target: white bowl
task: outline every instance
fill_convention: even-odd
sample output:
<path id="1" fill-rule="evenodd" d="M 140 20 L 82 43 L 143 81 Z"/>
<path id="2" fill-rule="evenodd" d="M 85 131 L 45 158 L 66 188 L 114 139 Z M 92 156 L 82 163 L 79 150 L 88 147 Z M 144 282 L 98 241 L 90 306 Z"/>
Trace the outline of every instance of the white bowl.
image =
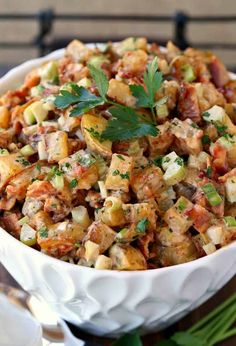
<path id="1" fill-rule="evenodd" d="M 170 267 L 152 270 L 132 272 L 102 271 L 66 263 L 43 254 L 23 244 L 14 238 L 0 227 L 0 260 L 10 273 L 25 290 L 48 302 L 55 311 L 64 319 L 71 322 L 89 332 L 97 335 L 116 336 L 134 329 L 139 328 L 142 333 L 157 331 L 171 324 L 204 302 L 223 286 L 236 272 L 236 242 L 224 247 L 213 254 L 188 263 Z M 20 85 L 26 73 L 43 62 L 55 58 L 60 58 L 65 50 L 59 50 L 45 57 L 29 61 L 15 68 L 6 74 L 0 81 L 0 94 L 9 89 L 14 89 Z"/>

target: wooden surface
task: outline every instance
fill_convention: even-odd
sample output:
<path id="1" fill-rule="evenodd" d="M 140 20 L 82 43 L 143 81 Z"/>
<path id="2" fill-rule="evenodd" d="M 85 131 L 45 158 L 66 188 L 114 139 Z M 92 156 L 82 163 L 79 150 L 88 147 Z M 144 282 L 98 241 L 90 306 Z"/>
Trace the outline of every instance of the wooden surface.
<path id="1" fill-rule="evenodd" d="M 216 306 L 222 302 L 233 293 L 236 291 L 236 276 L 227 284 L 212 298 L 207 302 L 198 308 L 174 325 L 165 330 L 160 333 L 152 334 L 143 337 L 144 346 L 153 346 L 156 342 L 164 337 L 168 337 L 176 331 L 180 330 L 184 330 L 189 327 L 194 323 L 204 316 Z M 0 263 L 0 282 L 16 287 L 19 287 L 17 283 L 14 280 L 8 273 Z M 81 334 L 75 333 L 87 340 L 92 341 L 104 346 L 111 346 L 111 340 L 103 338 L 100 338 L 80 333 Z M 236 346 L 236 337 L 234 337 L 222 343 L 221 342 L 220 346 Z"/>

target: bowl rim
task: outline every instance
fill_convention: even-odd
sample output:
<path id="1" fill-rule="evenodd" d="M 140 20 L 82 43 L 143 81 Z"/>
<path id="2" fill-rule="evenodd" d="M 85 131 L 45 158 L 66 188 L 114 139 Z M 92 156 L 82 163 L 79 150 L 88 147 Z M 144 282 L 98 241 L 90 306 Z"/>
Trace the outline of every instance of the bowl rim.
<path id="1" fill-rule="evenodd" d="M 58 265 L 60 264 L 65 266 L 71 269 L 76 267 L 80 270 L 106 274 L 111 275 L 119 275 L 119 277 L 136 276 L 142 275 L 142 273 L 147 273 L 144 275 L 153 275 L 158 273 L 169 272 L 176 270 L 176 268 L 183 269 L 188 268 L 192 266 L 193 268 L 206 263 L 213 260 L 230 249 L 235 247 L 236 251 L 236 240 L 229 244 L 217 250 L 213 253 L 189 262 L 179 264 L 160 268 L 143 270 L 133 271 L 104 270 L 92 268 L 71 263 L 67 262 L 61 260 L 43 253 L 31 247 L 24 244 L 14 237 L 4 229 L 0 226 L 0 239 L 2 234 L 8 238 L 10 242 L 15 242 L 16 246 L 22 247 L 22 250 L 28 251 L 29 253 L 36 254 L 42 258 L 47 259 Z M 57 59 L 63 56 L 66 48 L 62 48 L 54 51 L 46 55 L 46 56 L 28 60 L 20 64 L 8 71 L 5 75 L 0 78 L 0 94 L 5 92 L 9 89 L 8 85 L 6 89 L 3 86 L 12 83 L 17 74 L 19 74 L 18 78 L 23 80 L 26 73 L 39 65 L 52 59 Z M 100 46 L 104 46 L 101 44 L 89 43 L 85 45 L 89 47 Z M 232 73 L 230 73 L 231 78 L 235 79 L 236 75 Z"/>

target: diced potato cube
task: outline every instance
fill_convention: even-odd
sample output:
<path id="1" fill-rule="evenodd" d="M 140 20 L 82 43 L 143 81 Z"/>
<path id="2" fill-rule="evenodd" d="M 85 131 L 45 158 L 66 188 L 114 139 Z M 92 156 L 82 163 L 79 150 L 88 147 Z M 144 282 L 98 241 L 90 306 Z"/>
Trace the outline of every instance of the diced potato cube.
<path id="1" fill-rule="evenodd" d="M 232 176 L 227 179 L 225 183 L 226 195 L 227 200 L 231 203 L 232 203 L 236 202 L 236 176 Z"/>
<path id="2" fill-rule="evenodd" d="M 98 269 L 103 269 L 103 270 L 105 269 L 109 270 L 107 269 L 112 269 L 112 262 L 111 258 L 108 257 L 103 255 L 99 255 L 97 258 L 97 259 L 95 263 L 95 268 Z"/>
<path id="3" fill-rule="evenodd" d="M 209 255 L 216 251 L 216 249 L 215 245 L 211 242 L 205 245 L 203 245 L 203 249 L 207 255 Z"/>
<path id="4" fill-rule="evenodd" d="M 150 203 L 137 203 L 135 204 L 123 204 L 123 206 L 122 207 L 125 215 L 126 223 L 137 223 L 141 220 L 146 219 L 150 222 L 147 226 L 148 229 L 153 229 L 153 231 L 156 227 L 156 221 L 157 217 L 156 216 L 155 211 Z"/>
<path id="5" fill-rule="evenodd" d="M 53 162 L 57 162 L 63 159 L 68 156 L 68 136 L 66 132 L 61 131 L 58 131 L 44 135 L 48 157 L 48 162 L 53 163 Z"/>
<path id="6" fill-rule="evenodd" d="M 233 123 L 230 118 L 225 111 L 224 108 L 221 107 L 217 105 L 215 105 L 203 113 L 203 117 L 205 121 L 209 122 L 213 122 L 215 124 L 219 123 L 226 126 L 226 132 L 233 135 L 234 134 L 236 134 L 236 127 Z"/>
<path id="7" fill-rule="evenodd" d="M 133 159 L 130 157 L 124 155 L 114 154 L 113 154 L 107 177 L 106 176 L 105 186 L 107 189 L 114 190 L 120 190 L 126 192 L 128 192 L 130 183 L 131 174 L 133 166 Z"/>
<path id="8" fill-rule="evenodd" d="M 28 166 L 31 164 L 21 156 L 18 154 L 10 154 L 6 156 L 0 156 L 0 189 L 14 176 L 22 171 Z"/>
<path id="9" fill-rule="evenodd" d="M 0 106 L 0 128 L 7 129 L 9 127 L 10 119 L 10 112 L 7 107 L 3 106 Z"/>
<path id="10" fill-rule="evenodd" d="M 147 264 L 145 259 L 141 252 L 137 249 L 129 245 L 124 245 L 116 244 L 111 247 L 111 248 L 109 252 L 109 255 L 112 260 L 113 268 L 113 269 L 120 270 L 143 270 L 147 269 Z"/>
<path id="11" fill-rule="evenodd" d="M 180 197 L 177 201 L 175 205 L 167 210 L 164 216 L 165 221 L 172 230 L 173 231 L 181 234 L 187 232 L 188 229 L 192 226 L 193 222 L 189 217 L 187 213 L 188 211 L 192 209 L 193 205 L 189 200 L 184 197 Z"/>
<path id="12" fill-rule="evenodd" d="M 219 225 L 220 226 L 215 225 L 210 227 L 209 227 L 206 232 L 207 235 L 213 244 L 216 245 L 220 244 L 222 240 L 223 232 L 223 227 Z"/>
<path id="13" fill-rule="evenodd" d="M 84 243 L 88 240 L 89 240 L 99 245 L 99 253 L 101 254 L 105 252 L 112 244 L 114 241 L 116 236 L 116 232 L 114 231 L 108 226 L 100 221 L 94 221 L 90 226 L 86 235 L 83 240 Z"/>
<path id="14" fill-rule="evenodd" d="M 99 245 L 89 240 L 87 241 L 86 241 L 84 245 L 85 249 L 85 251 L 84 258 L 88 261 L 90 261 L 95 262 L 99 255 Z"/>
<path id="15" fill-rule="evenodd" d="M 102 132 L 106 129 L 107 125 L 107 120 L 102 117 L 90 114 L 85 114 L 82 116 L 81 125 L 81 129 L 86 143 L 88 147 L 91 151 L 101 155 L 104 157 L 111 157 L 112 153 L 111 149 L 112 143 L 111 141 L 107 140 L 103 140 L 101 137 Z"/>
<path id="16" fill-rule="evenodd" d="M 172 125 L 171 130 L 176 139 L 175 138 L 176 146 L 177 148 L 183 152 L 189 154 L 195 155 L 199 154 L 202 150 L 202 143 L 201 139 L 203 136 L 203 131 L 199 128 L 196 125 L 192 120 L 188 119 L 182 121 L 176 118 L 174 118 L 172 122 Z"/>
<path id="17" fill-rule="evenodd" d="M 165 124 L 159 125 L 157 127 L 159 131 L 159 132 L 157 136 L 147 136 L 148 141 L 149 143 L 149 147 L 150 157 L 151 157 L 155 158 L 156 156 L 165 154 L 165 153 L 168 149 L 172 143 L 174 138 L 173 134 L 169 131 L 170 123 L 168 122 L 163 123 Z"/>
<path id="18" fill-rule="evenodd" d="M 109 84 L 109 88 L 107 94 L 110 98 L 117 102 L 125 105 L 129 107 L 133 107 L 136 103 L 136 99 L 132 94 L 128 85 L 122 82 L 115 79 L 110 79 Z"/>
<path id="19" fill-rule="evenodd" d="M 160 196 L 162 192 L 166 189 L 166 185 L 164 180 L 163 178 L 163 174 L 162 170 L 158 167 L 154 166 L 148 166 L 137 173 L 136 175 L 132 176 L 131 183 L 132 188 L 133 190 L 137 195 L 139 201 L 146 200 L 150 198 L 154 198 Z"/>

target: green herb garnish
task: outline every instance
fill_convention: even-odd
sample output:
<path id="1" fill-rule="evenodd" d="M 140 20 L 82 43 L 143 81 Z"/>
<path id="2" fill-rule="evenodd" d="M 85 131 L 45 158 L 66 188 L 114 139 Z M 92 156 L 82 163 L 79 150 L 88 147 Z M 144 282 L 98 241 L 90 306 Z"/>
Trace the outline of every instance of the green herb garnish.
<path id="1" fill-rule="evenodd" d="M 41 227 L 38 231 L 39 233 L 39 235 L 42 239 L 43 238 L 47 238 L 48 236 L 48 230 L 46 226 Z"/>
<path id="2" fill-rule="evenodd" d="M 207 177 L 209 177 L 209 179 L 212 175 L 213 170 L 212 169 L 211 167 L 207 167 L 206 172 Z"/>
<path id="3" fill-rule="evenodd" d="M 141 233 L 145 233 L 146 229 L 150 222 L 149 221 L 147 218 L 142 218 L 144 219 L 141 219 L 138 223 L 136 227 L 137 232 Z"/>
<path id="4" fill-rule="evenodd" d="M 236 321 L 236 293 L 235 293 L 223 303 L 216 308 L 211 312 L 192 326 L 192 327 L 185 331 L 178 332 L 171 336 L 170 339 L 166 339 L 158 342 L 153 346 L 212 346 L 219 345 L 219 343 L 235 335 L 236 335 L 236 329 L 234 325 Z M 123 336 L 112 344 L 112 346 L 143 346 L 142 342 L 138 332 L 131 334 L 127 334 Z"/>
<path id="5" fill-rule="evenodd" d="M 154 165 L 155 165 L 161 168 L 162 166 L 163 156 L 161 156 L 157 157 L 157 158 L 153 160 Z"/>
<path id="6" fill-rule="evenodd" d="M 222 136 L 226 134 L 226 130 L 229 128 L 225 125 L 223 125 L 219 123 L 215 123 L 214 125 L 216 128 L 219 135 Z"/>
<path id="7" fill-rule="evenodd" d="M 120 160 L 125 161 L 124 157 L 121 155 L 117 155 L 117 156 Z"/>
<path id="8" fill-rule="evenodd" d="M 102 137 L 101 133 L 97 131 L 92 127 L 90 128 L 86 128 L 86 131 L 90 133 L 92 137 L 93 137 L 99 141 L 99 142 L 103 142 L 104 140 Z"/>
<path id="9" fill-rule="evenodd" d="M 138 113 L 132 108 L 124 106 L 109 100 L 106 95 L 108 90 L 109 83 L 106 75 L 102 70 L 91 65 L 88 65 L 89 71 L 95 82 L 100 95 L 99 97 L 91 93 L 83 87 L 79 87 L 75 84 L 71 83 L 72 92 L 65 90 L 61 90 L 59 95 L 56 97 L 54 102 L 57 108 L 63 109 L 70 106 L 74 106 L 70 113 L 70 116 L 79 116 L 100 105 L 108 104 L 114 106 L 109 110 L 113 118 L 108 120 L 108 125 L 101 135 L 100 139 L 115 141 L 116 140 L 123 140 L 150 135 L 155 136 L 159 133 L 156 127 L 156 121 L 154 112 L 154 108 L 158 103 L 155 103 L 155 93 L 160 88 L 162 81 L 162 74 L 157 71 L 157 63 L 155 59 L 152 63 L 148 65 L 147 70 L 144 75 L 144 82 L 147 89 L 147 93 L 142 86 L 138 90 L 146 93 L 146 107 L 151 109 L 153 117 L 152 122 L 146 117 Z M 166 102 L 166 97 L 162 101 L 159 99 L 158 104 Z M 143 98 L 145 93 L 142 94 Z"/>
<path id="10" fill-rule="evenodd" d="M 77 179 L 75 179 L 71 180 L 71 182 L 69 184 L 69 186 L 71 189 L 76 187 L 78 184 L 78 183 Z"/>
<path id="11" fill-rule="evenodd" d="M 16 163 L 17 162 L 25 166 L 27 166 L 31 165 L 29 161 L 22 157 L 18 157 L 20 158 L 16 159 Z"/>
<path id="12" fill-rule="evenodd" d="M 160 89 L 162 82 L 162 73 L 158 72 L 157 57 L 155 57 L 152 62 L 148 65 L 147 69 L 144 73 L 144 83 L 146 88 L 143 87 L 145 86 L 139 85 L 130 85 L 130 91 L 131 89 L 133 96 L 137 97 L 137 107 L 148 108 L 151 110 L 154 122 L 156 121 L 155 116 L 154 107 L 158 105 L 159 106 L 163 104 L 167 101 L 166 97 L 162 99 L 155 102 L 155 96 L 156 92 Z"/>
<path id="13" fill-rule="evenodd" d="M 202 138 L 202 144 L 210 144 L 211 141 L 209 136 L 208 135 L 204 135 Z"/>

